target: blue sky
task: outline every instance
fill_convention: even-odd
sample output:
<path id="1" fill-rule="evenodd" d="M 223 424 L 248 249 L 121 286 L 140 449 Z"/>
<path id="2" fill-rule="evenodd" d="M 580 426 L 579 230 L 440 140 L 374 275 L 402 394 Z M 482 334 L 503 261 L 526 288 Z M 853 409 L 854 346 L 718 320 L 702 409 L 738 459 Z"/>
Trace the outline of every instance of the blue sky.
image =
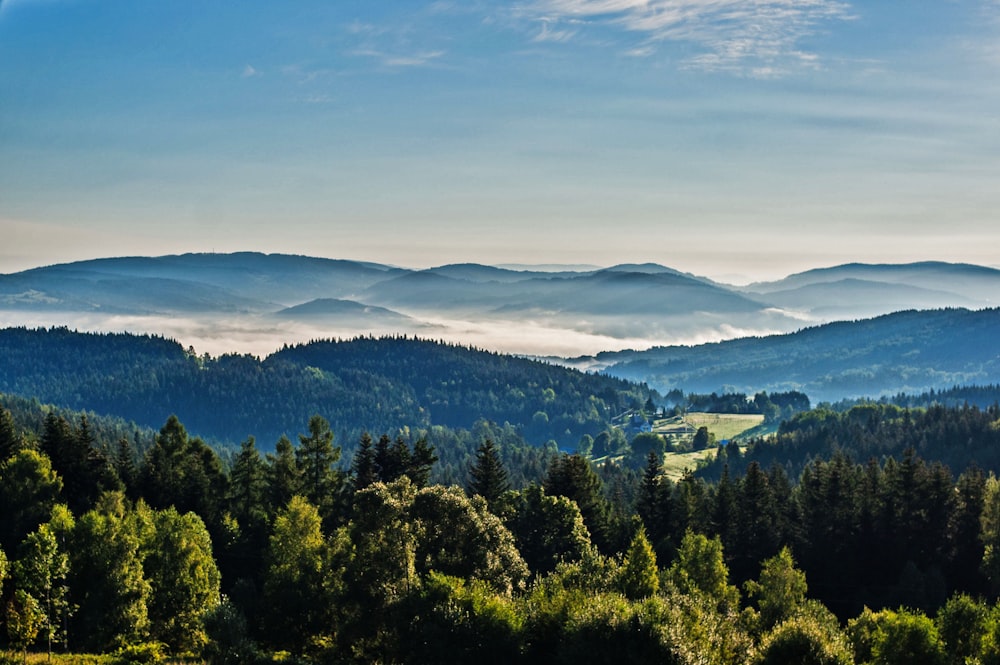
<path id="1" fill-rule="evenodd" d="M 648 261 L 732 281 L 775 277 L 806 268 L 852 261 L 893 262 L 934 259 L 1000 265 L 1000 1 L 855 2 L 825 0 L 524 0 L 517 2 L 297 1 L 2 0 L 0 18 L 0 273 L 67 260 L 127 254 L 254 250 L 369 260 L 418 267 L 454 262 L 609 264 Z"/>

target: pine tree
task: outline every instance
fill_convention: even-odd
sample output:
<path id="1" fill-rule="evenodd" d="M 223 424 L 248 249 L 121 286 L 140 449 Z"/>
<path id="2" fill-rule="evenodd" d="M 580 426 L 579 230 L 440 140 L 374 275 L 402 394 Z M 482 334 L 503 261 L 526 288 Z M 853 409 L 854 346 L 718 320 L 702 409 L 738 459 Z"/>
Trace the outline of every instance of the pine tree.
<path id="1" fill-rule="evenodd" d="M 352 462 L 353 484 L 354 490 L 361 490 L 378 481 L 378 472 L 375 459 L 375 453 L 371 436 L 365 431 L 361 437 L 358 448 L 355 453 Z"/>
<path id="2" fill-rule="evenodd" d="M 272 517 L 276 512 L 287 506 L 292 497 L 301 492 L 301 473 L 297 465 L 293 445 L 290 439 L 283 434 L 275 445 L 275 453 L 267 455 L 269 490 L 269 513 Z"/>
<path id="3" fill-rule="evenodd" d="M 303 495 L 318 509 L 326 524 L 331 524 L 335 510 L 336 499 L 341 489 L 341 475 L 333 466 L 340 458 L 341 449 L 332 445 L 334 436 L 325 418 L 315 414 L 309 421 L 309 435 L 299 435 L 300 444 L 295 453 L 297 465 L 302 474 L 302 485 Z"/>
<path id="4" fill-rule="evenodd" d="M 476 462 L 472 466 L 469 471 L 471 479 L 467 488 L 469 496 L 477 495 L 481 496 L 486 500 L 488 505 L 493 506 L 498 498 L 511 487 L 506 472 L 495 445 L 491 439 L 486 439 L 478 449 Z"/>
<path id="5" fill-rule="evenodd" d="M 21 436 L 18 432 L 10 411 L 0 406 L 0 464 L 1 464 L 18 452 L 23 445 Z"/>
<path id="6" fill-rule="evenodd" d="M 623 594 L 629 599 L 638 600 L 650 597 L 658 592 L 659 584 L 659 575 L 654 551 L 646 535 L 645 528 L 640 524 L 626 552 L 620 578 L 620 583 Z"/>

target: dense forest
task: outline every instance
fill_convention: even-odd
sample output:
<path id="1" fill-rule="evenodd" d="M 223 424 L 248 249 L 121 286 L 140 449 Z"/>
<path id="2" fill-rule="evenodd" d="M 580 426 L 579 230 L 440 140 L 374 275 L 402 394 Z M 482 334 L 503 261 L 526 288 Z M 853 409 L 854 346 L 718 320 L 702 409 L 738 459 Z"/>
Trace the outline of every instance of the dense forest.
<path id="1" fill-rule="evenodd" d="M 721 448 L 718 482 L 690 473 L 672 482 L 661 473 L 661 457 L 653 452 L 641 474 L 553 450 L 485 438 L 478 442 L 459 487 L 432 483 L 439 451 L 417 430 L 360 437 L 350 461 L 342 460 L 329 422 L 317 414 L 306 420 L 295 438 L 280 438 L 272 452 L 262 453 L 251 437 L 225 459 L 170 416 L 141 453 L 127 427 L 92 427 L 88 414 L 69 414 L 15 399 L 0 411 L 0 577 L 7 648 L 106 653 L 111 662 L 148 662 L 170 656 L 224 662 L 397 663 L 534 662 L 800 663 L 986 663 L 1000 660 L 1000 482 L 990 473 L 996 465 L 961 468 L 958 477 L 937 458 L 949 451 L 991 447 L 1000 413 L 971 407 L 915 409 L 868 405 L 837 414 L 826 409 L 805 412 L 783 425 L 777 441 L 808 431 L 807 422 L 827 422 L 842 445 L 825 448 L 809 440 L 814 452 L 794 476 L 781 464 L 761 466 L 755 449 Z M 885 439 L 927 444 L 877 447 L 874 437 L 882 426 Z M 13 415 L 39 408 L 43 419 Z M 514 456 L 521 445 L 538 456 Z"/>
<path id="2" fill-rule="evenodd" d="M 605 372 L 627 379 L 641 380 L 663 393 L 677 387 L 696 392 L 802 391 L 818 402 L 902 392 L 915 393 L 974 383 L 996 383 L 1000 378 L 1000 360 L 996 353 L 996 340 L 1000 331 L 1000 307 L 980 310 L 948 309 L 897 312 L 865 320 L 837 322 L 806 328 L 793 333 L 763 337 L 748 337 L 692 346 L 655 347 L 645 351 L 603 352 L 596 357 Z"/>
<path id="3" fill-rule="evenodd" d="M 362 431 L 386 431 L 400 426 L 470 428 L 481 419 L 513 427 L 538 446 L 550 441 L 572 449 L 584 434 L 595 435 L 605 428 L 612 417 L 655 396 L 646 386 L 526 359 L 437 342 L 402 337 L 362 338 L 346 341 L 320 341 L 282 349 L 263 360 L 248 355 L 199 356 L 172 340 L 146 335 L 77 333 L 64 328 L 40 329 L 9 328 L 0 331 L 0 391 L 74 409 L 116 415 L 147 427 L 158 427 L 172 414 L 183 414 L 188 427 L 206 439 L 236 445 L 251 434 L 268 448 L 283 435 L 290 435 L 314 413 L 326 414 L 343 440 L 356 440 Z"/>

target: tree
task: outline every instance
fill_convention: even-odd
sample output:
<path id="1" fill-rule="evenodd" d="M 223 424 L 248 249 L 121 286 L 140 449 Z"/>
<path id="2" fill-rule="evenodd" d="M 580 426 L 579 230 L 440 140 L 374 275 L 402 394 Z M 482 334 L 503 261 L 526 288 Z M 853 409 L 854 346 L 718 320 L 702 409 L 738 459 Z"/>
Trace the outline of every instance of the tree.
<path id="1" fill-rule="evenodd" d="M 609 508 L 603 496 L 601 481 L 588 460 L 578 455 L 569 455 L 563 454 L 556 458 L 551 465 L 544 483 L 545 492 L 549 495 L 567 497 L 578 505 L 585 524 L 598 548 L 608 554 L 613 549 L 610 540 Z"/>
<path id="2" fill-rule="evenodd" d="M 18 431 L 10 411 L 0 405 L 0 464 L 2 464 L 19 451 L 23 445 L 23 441 L 22 437 Z"/>
<path id="3" fill-rule="evenodd" d="M 982 568 L 994 591 L 1000 591 L 1000 481 L 992 474 L 987 478 L 984 490 L 983 508 L 981 518 L 981 538 L 984 548 Z"/>
<path id="4" fill-rule="evenodd" d="M 51 656 L 53 642 L 65 646 L 67 639 L 65 628 L 72 612 L 68 597 L 69 557 L 66 550 L 65 537 L 72 531 L 74 524 L 72 514 L 63 506 L 56 506 L 51 520 L 26 537 L 21 547 L 21 558 L 16 562 L 15 573 L 19 588 L 24 590 L 37 600 L 42 614 L 40 631 L 46 640 L 48 652 Z"/>
<path id="5" fill-rule="evenodd" d="M 714 444 L 715 437 L 711 434 L 706 426 L 700 426 L 697 430 L 692 441 L 692 449 L 696 451 L 706 449 Z"/>
<path id="6" fill-rule="evenodd" d="M 988 633 L 989 610 L 985 604 L 964 594 L 956 594 L 950 598 L 938 612 L 936 622 L 940 637 L 944 643 L 948 665 L 963 665 L 977 661 L 982 653 L 984 639 Z"/>
<path id="7" fill-rule="evenodd" d="M 682 594 L 702 594 L 716 603 L 720 609 L 730 610 L 739 606 L 739 591 L 728 583 L 728 570 L 724 562 L 722 544 L 718 537 L 710 539 L 706 536 L 688 531 L 682 540 L 678 550 L 677 557 L 667 572 L 667 577 Z"/>
<path id="8" fill-rule="evenodd" d="M 27 649 L 36 639 L 44 623 L 44 613 L 40 604 L 32 595 L 23 589 L 17 588 L 7 606 L 7 630 L 11 645 L 22 652 L 23 662 L 27 664 Z"/>
<path id="9" fill-rule="evenodd" d="M 281 436 L 276 445 L 274 454 L 266 454 L 269 492 L 269 515 L 273 515 L 286 506 L 293 496 L 300 493 L 302 480 L 302 475 L 297 465 L 293 443 L 285 436 Z"/>
<path id="10" fill-rule="evenodd" d="M 878 665 L 908 665 L 915 663 L 930 665 L 943 665 L 946 661 L 945 651 L 934 622 L 921 613 L 900 609 L 896 611 L 886 609 L 875 613 L 866 608 L 863 613 L 848 623 L 847 632 L 853 646 L 856 661 Z"/>
<path id="11" fill-rule="evenodd" d="M 325 521 L 332 520 L 336 496 L 341 488 L 341 476 L 334 466 L 340 457 L 341 449 L 332 445 L 334 436 L 326 419 L 318 415 L 313 415 L 308 422 L 309 435 L 299 435 L 299 445 L 295 452 L 297 466 L 302 475 L 302 495 L 318 508 Z"/>
<path id="12" fill-rule="evenodd" d="M 151 541 L 145 544 L 144 573 L 150 584 L 150 593 L 147 603 L 151 637 L 167 645 L 172 653 L 186 655 L 197 655 L 207 642 L 203 621 L 205 615 L 220 603 L 220 575 L 212 555 L 212 545 L 207 529 L 199 516 L 192 512 L 181 514 L 173 507 L 153 514 L 154 531 Z"/>
<path id="13" fill-rule="evenodd" d="M 763 564 L 758 582 L 748 581 L 745 586 L 748 596 L 755 599 L 760 615 L 760 622 L 763 630 L 770 630 L 779 623 L 793 616 L 806 600 L 807 586 L 805 574 L 796 568 L 790 551 L 787 546 L 782 548 L 778 555 L 767 560 Z"/>
<path id="14" fill-rule="evenodd" d="M 498 517 L 489 512 L 485 500 L 477 495 L 469 499 L 458 487 L 435 486 L 418 490 L 408 514 L 416 530 L 416 570 L 426 574 L 432 570 L 464 579 L 477 579 L 487 584 L 498 593 L 506 595 L 521 589 L 528 574 L 528 568 L 517 549 L 514 538 Z"/>
<path id="15" fill-rule="evenodd" d="M 78 518 L 72 537 L 70 586 L 72 602 L 80 607 L 74 617 L 72 634 L 78 636 L 82 650 L 103 652 L 139 642 L 148 635 L 149 619 L 147 605 L 151 587 L 145 578 L 142 564 L 140 531 L 138 521 L 125 510 L 123 495 L 104 496 L 97 507 Z"/>
<path id="16" fill-rule="evenodd" d="M 656 557 L 652 547 L 646 535 L 644 527 L 640 524 L 626 552 L 620 575 L 620 585 L 625 596 L 632 600 L 638 600 L 650 597 L 656 593 L 659 587 L 659 574 L 656 563 Z"/>
<path id="17" fill-rule="evenodd" d="M 177 417 L 172 415 L 161 429 L 152 448 L 148 451 L 141 474 L 144 496 L 153 508 L 162 509 L 173 506 L 180 512 L 194 511 L 210 524 L 218 523 L 225 494 L 226 479 L 217 455 L 200 438 L 189 438 L 188 433 Z"/>
<path id="18" fill-rule="evenodd" d="M 378 471 L 372 439 L 368 432 L 363 432 L 352 461 L 352 471 L 354 479 L 353 485 L 355 490 L 361 490 L 378 481 Z"/>
<path id="19" fill-rule="evenodd" d="M 0 513 L 0 547 L 11 552 L 26 535 L 48 519 L 63 487 L 62 479 L 55 473 L 47 456 L 34 450 L 26 449 L 20 451 L 0 465 L 0 505 L 5 507 Z"/>
<path id="20" fill-rule="evenodd" d="M 532 485 L 515 495 L 506 498 L 500 511 L 508 527 L 514 535 L 518 549 L 531 571 L 538 577 L 554 570 L 559 563 L 580 561 L 592 547 L 589 534 L 577 504 L 565 497 L 547 495 L 543 488 Z"/>
<path id="21" fill-rule="evenodd" d="M 469 474 L 471 478 L 467 490 L 469 494 L 482 496 L 491 507 L 510 487 L 506 471 L 500 458 L 495 445 L 491 439 L 487 439 L 478 448 L 476 461 L 470 469 Z"/>
<path id="22" fill-rule="evenodd" d="M 334 603 L 333 595 L 339 584 L 338 576 L 331 568 L 331 552 L 322 532 L 319 510 L 303 496 L 294 496 L 276 516 L 268 547 L 264 591 L 265 606 L 267 610 L 267 635 L 274 645 L 300 654 L 308 651 L 310 646 L 335 632 Z"/>
<path id="23" fill-rule="evenodd" d="M 844 637 L 837 628 L 834 620 L 832 624 L 820 621 L 809 615 L 802 615 L 790 619 L 780 624 L 764 637 L 757 659 L 753 661 L 755 665 L 853 665 L 854 661 L 851 651 Z"/>

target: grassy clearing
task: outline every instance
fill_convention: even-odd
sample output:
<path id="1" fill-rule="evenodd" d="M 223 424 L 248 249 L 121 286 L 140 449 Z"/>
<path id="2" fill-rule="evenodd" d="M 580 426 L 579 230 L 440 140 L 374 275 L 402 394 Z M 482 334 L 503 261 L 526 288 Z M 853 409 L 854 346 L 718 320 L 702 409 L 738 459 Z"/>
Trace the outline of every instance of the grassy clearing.
<path id="1" fill-rule="evenodd" d="M 668 453 L 664 455 L 663 464 L 663 474 L 672 481 L 677 481 L 683 476 L 686 470 L 695 470 L 700 460 L 714 458 L 716 451 L 713 447 L 709 449 L 686 453 Z"/>
<path id="2" fill-rule="evenodd" d="M 736 414 L 698 413 L 689 413 L 684 416 L 684 421 L 696 429 L 702 426 L 707 427 L 710 433 L 714 434 L 719 441 L 733 438 L 761 424 L 765 416 L 758 414 Z"/>

